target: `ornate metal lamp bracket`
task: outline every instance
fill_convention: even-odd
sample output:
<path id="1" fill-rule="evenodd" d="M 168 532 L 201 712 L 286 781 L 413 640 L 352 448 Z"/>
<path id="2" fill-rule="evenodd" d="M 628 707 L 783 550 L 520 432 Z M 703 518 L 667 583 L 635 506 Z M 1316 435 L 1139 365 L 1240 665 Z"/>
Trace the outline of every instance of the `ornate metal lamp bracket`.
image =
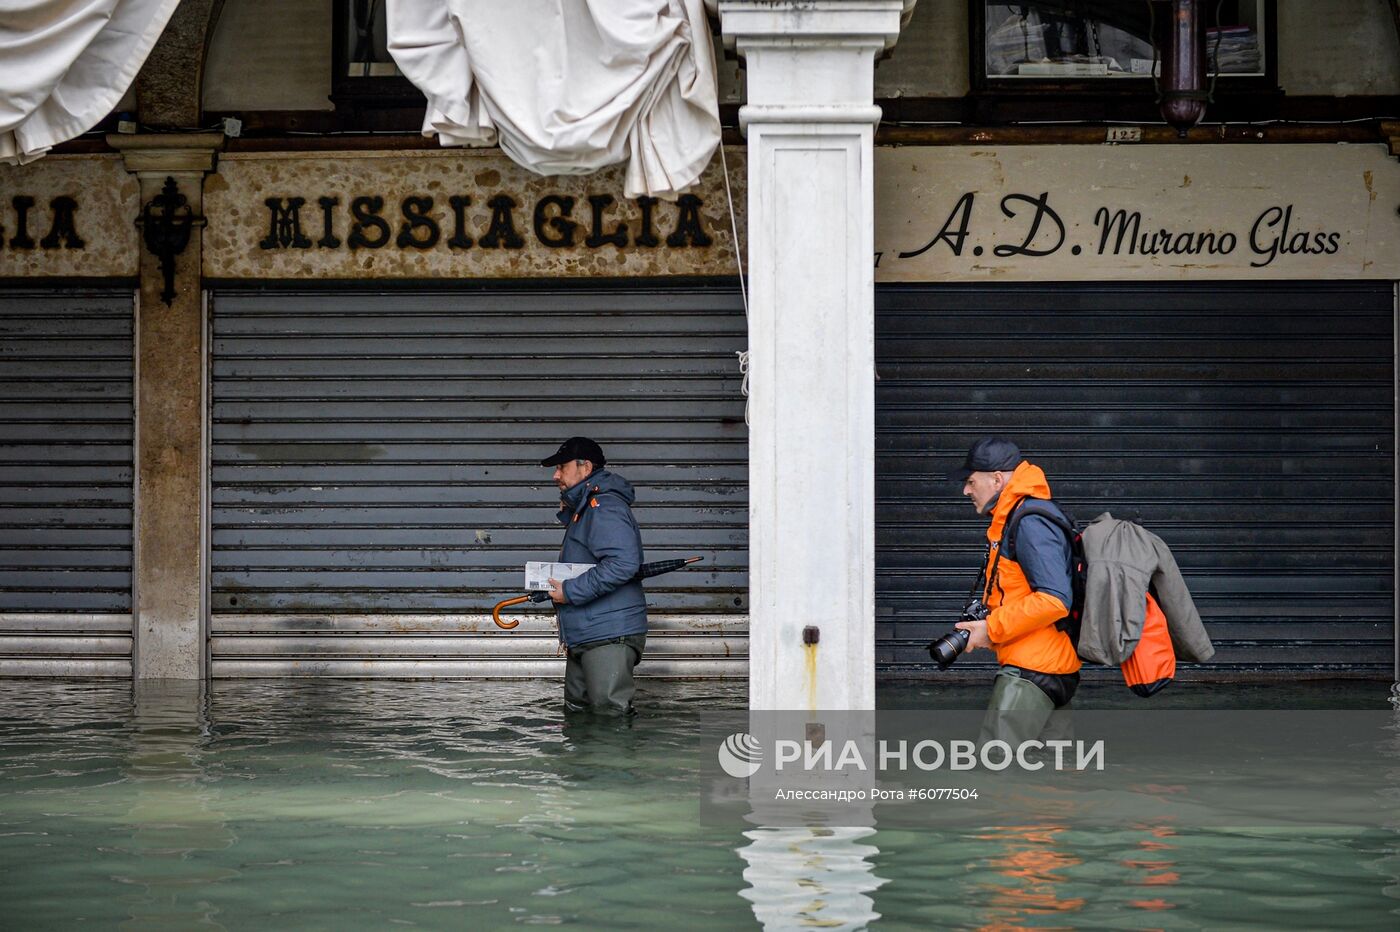
<path id="1" fill-rule="evenodd" d="M 141 229 L 146 247 L 158 259 L 164 282 L 161 298 L 167 306 L 171 306 L 175 295 L 175 258 L 187 248 L 192 228 L 205 226 L 205 217 L 195 215 L 185 196 L 179 194 L 174 176 L 168 176 L 162 190 L 145 205 L 136 223 Z"/>

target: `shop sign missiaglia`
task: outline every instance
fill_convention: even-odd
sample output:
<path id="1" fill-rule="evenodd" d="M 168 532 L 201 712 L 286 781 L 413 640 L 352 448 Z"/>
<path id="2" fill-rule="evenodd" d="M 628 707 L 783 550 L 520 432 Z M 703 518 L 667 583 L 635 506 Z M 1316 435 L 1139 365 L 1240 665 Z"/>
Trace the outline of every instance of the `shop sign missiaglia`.
<path id="1" fill-rule="evenodd" d="M 716 159 L 693 190 L 670 202 L 651 197 L 623 198 L 620 167 L 585 176 L 538 177 L 514 165 L 498 152 L 461 150 L 325 154 L 255 153 L 221 157 L 218 174 L 206 182 L 205 275 L 214 278 L 413 278 L 608 277 L 736 274 L 726 188 Z"/>
<path id="2" fill-rule="evenodd" d="M 485 200 L 491 215 L 478 241 L 473 239 L 466 216 L 474 201 L 469 195 L 451 195 L 447 199 L 451 236 L 444 238 L 444 225 L 448 220 L 435 212 L 435 201 L 431 196 L 409 195 L 398 204 L 398 217 L 386 217 L 384 196 L 361 195 L 349 200 L 348 237 L 343 241 L 335 232 L 342 199 L 337 196 L 318 196 L 320 237 L 313 242 L 303 227 L 301 215 L 305 197 L 268 197 L 264 202 L 268 209 L 268 234 L 258 243 L 259 249 L 364 248 L 431 249 L 443 244 L 452 249 L 523 249 L 527 244 L 519 229 L 519 203 L 508 194 L 498 193 Z M 658 247 L 662 242 L 654 225 L 659 199 L 643 195 L 636 200 L 638 230 L 633 234 L 625 222 L 607 217 L 616 198 L 609 194 L 588 194 L 587 235 L 580 235 L 580 222 L 574 218 L 576 197 L 548 193 L 534 202 L 532 232 L 539 244 L 549 248 L 625 246 Z M 692 193 L 678 196 L 675 226 L 665 239 L 668 248 L 707 247 L 713 243 L 700 218 L 701 199 Z"/>

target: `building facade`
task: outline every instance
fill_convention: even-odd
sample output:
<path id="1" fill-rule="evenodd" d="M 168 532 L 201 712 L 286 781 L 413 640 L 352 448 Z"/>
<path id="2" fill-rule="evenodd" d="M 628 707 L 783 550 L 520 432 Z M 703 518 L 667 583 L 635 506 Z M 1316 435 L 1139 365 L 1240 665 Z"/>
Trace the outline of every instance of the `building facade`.
<path id="1" fill-rule="evenodd" d="M 1172 544 L 1220 652 L 1196 677 L 1391 676 L 1395 659 L 1395 280 L 1400 279 L 1399 40 L 1386 3 L 1235 2 L 1215 38 L 1239 63 L 1222 67 L 1204 123 L 1182 136 L 1160 123 L 1139 9 L 1163 4 L 999 4 L 950 0 L 874 3 L 868 17 L 836 2 L 818 29 L 781 4 L 719 3 L 715 23 L 726 144 L 695 189 L 675 201 L 624 197 L 621 170 L 566 177 L 533 176 L 493 149 L 445 149 L 418 135 L 422 101 L 356 26 L 354 4 L 183 3 L 117 117 L 32 164 L 0 169 L 5 534 L 0 543 L 0 674 L 131 676 L 546 676 L 563 668 L 546 615 L 500 631 L 488 609 L 520 590 L 522 563 L 555 553 L 554 489 L 537 462 L 569 434 L 592 435 L 637 487 L 648 558 L 703 555 L 700 566 L 648 583 L 654 633 L 641 674 L 746 677 L 773 686 L 755 705 L 857 707 L 872 702 L 874 676 L 929 676 L 925 644 L 950 626 L 978 564 L 983 528 L 947 477 L 977 435 L 1014 437 L 1079 519 L 1107 510 L 1144 522 Z M 870 75 L 804 87 L 784 75 Z"/>

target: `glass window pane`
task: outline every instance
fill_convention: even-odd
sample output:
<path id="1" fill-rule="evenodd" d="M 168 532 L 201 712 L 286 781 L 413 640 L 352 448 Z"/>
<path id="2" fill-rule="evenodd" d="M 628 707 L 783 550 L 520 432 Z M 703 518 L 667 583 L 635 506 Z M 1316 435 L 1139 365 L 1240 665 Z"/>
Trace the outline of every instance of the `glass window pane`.
<path id="1" fill-rule="evenodd" d="M 1170 5 L 1139 0 L 1037 0 L 1014 3 L 984 1 L 984 54 L 987 78 L 1104 78 L 1149 76 L 1161 64 L 1150 40 L 1154 13 L 1160 21 L 1170 14 Z M 1207 52 L 1213 73 L 1217 47 L 1222 74 L 1264 74 L 1262 47 L 1263 0 L 1226 0 L 1218 5 L 1221 28 L 1216 28 L 1216 2 L 1205 0 L 1201 8 L 1207 22 Z M 1160 33 L 1166 22 L 1156 23 Z"/>
<path id="2" fill-rule="evenodd" d="M 348 14 L 345 18 L 346 32 L 341 38 L 348 53 L 344 58 L 348 64 L 346 77 L 379 77 L 396 75 L 400 73 L 387 49 L 387 20 L 384 0 L 340 0 L 348 9 Z"/>

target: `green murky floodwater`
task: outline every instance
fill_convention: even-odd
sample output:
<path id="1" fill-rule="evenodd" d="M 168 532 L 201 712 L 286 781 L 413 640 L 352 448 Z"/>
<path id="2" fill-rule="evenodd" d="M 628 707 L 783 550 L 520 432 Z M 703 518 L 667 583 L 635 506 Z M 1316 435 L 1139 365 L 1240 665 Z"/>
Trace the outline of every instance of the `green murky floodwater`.
<path id="1" fill-rule="evenodd" d="M 1375 826 L 1234 829 L 1138 824 L 1086 829 L 1044 820 L 952 829 L 804 829 L 733 825 L 701 817 L 698 799 L 714 778 L 714 746 L 704 725 L 714 710 L 743 708 L 744 684 L 643 682 L 638 701 L 645 712 L 630 724 L 564 721 L 556 684 L 483 682 L 218 682 L 205 696 L 178 690 L 134 691 L 129 684 L 0 681 L 0 929 L 262 929 L 512 928 L 524 925 L 570 925 L 582 928 L 943 928 L 1390 929 L 1400 927 L 1400 843 L 1394 811 L 1378 810 Z M 1290 687 L 1176 687 L 1159 697 L 1164 706 L 1387 708 L 1384 683 Z M 921 685 L 883 687 L 881 708 L 976 707 L 986 688 Z M 1077 705 L 1108 707 L 1124 701 L 1122 689 L 1085 687 Z"/>

